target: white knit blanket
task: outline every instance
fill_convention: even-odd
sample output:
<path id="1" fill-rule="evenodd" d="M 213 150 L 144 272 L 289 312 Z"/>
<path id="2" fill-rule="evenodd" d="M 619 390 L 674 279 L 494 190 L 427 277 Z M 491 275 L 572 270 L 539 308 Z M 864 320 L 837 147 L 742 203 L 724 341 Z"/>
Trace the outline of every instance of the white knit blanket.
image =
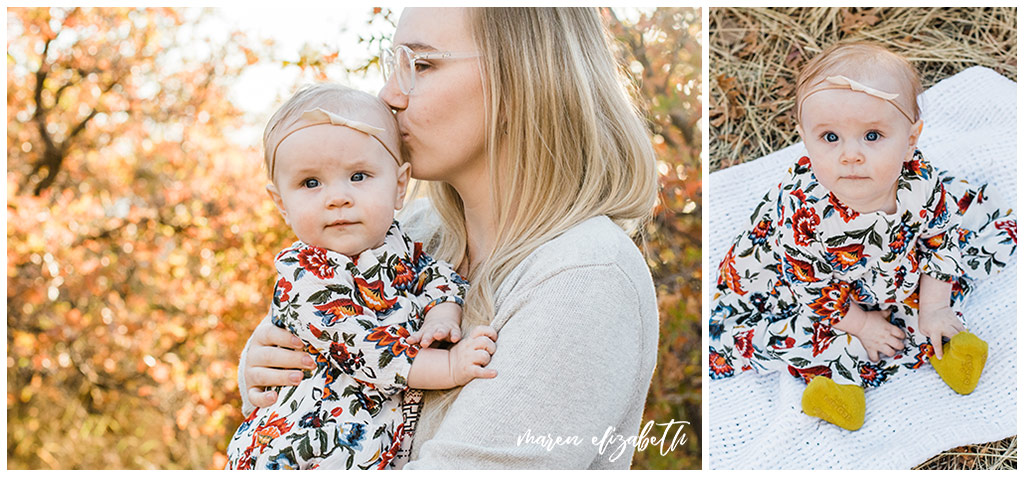
<path id="1" fill-rule="evenodd" d="M 864 427 L 854 433 L 801 413 L 800 400 L 805 386 L 788 374 L 744 372 L 728 379 L 709 381 L 707 466 L 712 469 L 784 468 L 889 469 L 910 468 L 956 446 L 994 441 L 1017 434 L 1017 394 L 1016 257 L 1002 273 L 979 282 L 974 294 L 968 296 L 964 310 L 970 329 L 989 344 L 989 359 L 974 393 L 961 397 L 945 385 L 929 365 L 912 372 L 899 372 L 887 384 L 866 391 L 867 410 Z M 932 164 L 976 185 L 988 182 L 991 200 L 1004 200 L 1016 207 L 1016 83 L 987 68 L 972 67 L 940 82 L 921 95 L 924 129 L 918 145 Z M 768 189 L 782 180 L 788 165 L 806 152 L 802 142 L 767 156 L 710 175 L 707 200 L 710 282 L 717 280 L 717 266 L 735 237 L 748 223 L 751 209 Z"/>

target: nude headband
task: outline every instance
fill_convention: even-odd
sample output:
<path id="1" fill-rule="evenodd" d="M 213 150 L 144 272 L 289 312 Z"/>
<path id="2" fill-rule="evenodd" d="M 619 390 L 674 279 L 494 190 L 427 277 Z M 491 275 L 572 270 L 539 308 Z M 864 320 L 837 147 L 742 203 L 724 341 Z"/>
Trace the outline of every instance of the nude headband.
<path id="1" fill-rule="evenodd" d="M 289 136 L 294 133 L 303 129 L 319 125 L 326 124 L 348 127 L 366 134 L 375 139 L 395 160 L 401 166 L 401 162 L 395 153 L 380 139 L 379 135 L 385 132 L 385 129 L 362 122 L 348 119 L 320 108 L 317 108 L 303 113 L 300 118 L 312 121 L 310 124 L 305 124 L 290 131 L 279 140 L 275 146 L 271 156 L 270 173 L 272 178 L 276 164 L 276 152 L 280 145 Z"/>
<path id="2" fill-rule="evenodd" d="M 818 92 L 835 89 L 847 89 L 867 94 L 886 101 L 892 105 L 912 123 L 914 122 L 910 115 L 902 106 L 893 100 L 900 96 L 896 93 L 886 93 L 870 87 L 842 75 L 828 77 L 814 89 L 804 95 L 800 102 L 798 109 L 802 111 L 803 102 L 812 95 Z"/>

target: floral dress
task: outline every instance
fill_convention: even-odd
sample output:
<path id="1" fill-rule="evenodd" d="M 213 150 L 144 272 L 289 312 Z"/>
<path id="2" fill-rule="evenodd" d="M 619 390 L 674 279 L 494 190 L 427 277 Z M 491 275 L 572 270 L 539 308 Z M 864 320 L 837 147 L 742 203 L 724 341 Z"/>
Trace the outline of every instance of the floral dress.
<path id="1" fill-rule="evenodd" d="M 272 321 L 300 338 L 316 363 L 316 369 L 307 371 L 301 384 L 280 388 L 276 404 L 254 410 L 239 427 L 228 446 L 228 469 L 338 468 L 385 469 L 400 467 L 395 457 L 412 436 L 402 412 L 409 413 L 409 400 L 402 401 L 406 391 L 409 370 L 419 348 L 406 343 L 406 338 L 421 326 L 423 316 L 432 307 L 447 300 L 462 304 L 468 284 L 447 264 L 435 261 L 422 251 L 422 246 L 403 234 L 395 221 L 389 229 L 384 244 L 350 259 L 342 254 L 297 242 L 277 255 L 275 262 L 279 277 L 273 297 Z"/>
<path id="2" fill-rule="evenodd" d="M 813 176 L 808 157 L 803 157 L 790 169 L 788 178 L 763 197 L 751 216 L 751 227 L 739 236 L 722 260 L 709 322 L 710 344 L 710 376 L 718 380 L 752 368 L 761 372 L 784 371 L 807 382 L 816 375 L 828 376 L 840 384 L 857 384 L 866 387 L 878 386 L 901 369 L 918 369 L 934 351 L 925 336 L 918 332 L 918 285 L 923 273 L 952 284 L 951 306 L 963 322 L 961 303 L 976 281 L 1003 266 L 1016 249 L 1016 222 L 1011 210 L 990 202 L 985 186 L 974 188 L 929 165 L 917 150 L 912 160 L 906 162 L 897 185 L 897 212 L 858 213 L 844 205 Z M 833 327 L 853 305 L 868 311 L 889 310 L 891 322 L 906 333 L 905 348 L 894 356 L 871 362 L 858 339 Z"/>

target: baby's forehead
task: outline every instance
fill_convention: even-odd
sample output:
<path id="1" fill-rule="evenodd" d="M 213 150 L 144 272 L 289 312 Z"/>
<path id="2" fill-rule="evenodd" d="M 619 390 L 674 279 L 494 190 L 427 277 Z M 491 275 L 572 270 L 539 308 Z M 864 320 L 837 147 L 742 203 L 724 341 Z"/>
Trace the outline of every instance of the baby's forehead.
<path id="1" fill-rule="evenodd" d="M 314 167 L 348 169 L 356 167 L 371 167 L 379 169 L 398 166 L 395 160 L 379 141 L 370 135 L 348 127 L 326 123 L 316 124 L 308 124 L 298 123 L 295 128 L 307 127 L 297 131 L 280 144 L 278 152 L 279 159 L 282 163 L 287 162 L 293 169 Z"/>

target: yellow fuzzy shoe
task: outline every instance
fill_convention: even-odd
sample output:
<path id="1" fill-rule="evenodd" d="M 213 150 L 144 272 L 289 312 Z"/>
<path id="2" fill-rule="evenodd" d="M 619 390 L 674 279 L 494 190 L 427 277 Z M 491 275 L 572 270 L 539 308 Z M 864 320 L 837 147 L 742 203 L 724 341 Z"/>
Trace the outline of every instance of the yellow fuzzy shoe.
<path id="1" fill-rule="evenodd" d="M 816 375 L 807 386 L 802 396 L 802 410 L 808 415 L 820 418 L 847 430 L 854 431 L 862 427 L 865 416 L 865 396 L 863 388 L 855 384 L 839 385 L 830 378 Z"/>
<path id="2" fill-rule="evenodd" d="M 988 344 L 970 332 L 963 331 L 956 335 L 943 345 L 943 356 L 941 360 L 930 356 L 930 362 L 944 382 L 956 392 L 963 395 L 970 394 L 976 387 L 987 359 Z"/>

